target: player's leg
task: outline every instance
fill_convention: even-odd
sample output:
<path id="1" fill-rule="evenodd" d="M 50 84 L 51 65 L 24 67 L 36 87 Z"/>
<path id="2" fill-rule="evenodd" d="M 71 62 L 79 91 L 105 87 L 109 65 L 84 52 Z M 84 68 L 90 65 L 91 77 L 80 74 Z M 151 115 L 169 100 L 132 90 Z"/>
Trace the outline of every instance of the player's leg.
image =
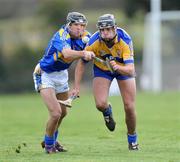
<path id="1" fill-rule="evenodd" d="M 136 121 L 135 103 L 135 99 L 136 91 L 135 81 L 133 77 L 132 79 L 130 79 L 118 81 L 118 86 L 119 84 L 121 94 L 122 96 L 124 107 L 126 117 L 126 121 L 128 132 L 129 134 L 133 134 L 135 133 Z"/>
<path id="2" fill-rule="evenodd" d="M 41 75 L 41 87 L 44 88 L 45 86 L 45 89 L 41 89 L 40 93 L 43 98 L 44 101 L 48 108 L 49 112 L 49 120 L 47 124 L 47 126 L 45 138 L 44 140 L 46 145 L 49 135 L 51 140 L 53 137 L 54 144 L 53 144 L 56 149 L 55 144 L 56 138 L 58 134 L 57 130 L 59 123 L 62 119 L 63 118 L 62 115 L 65 116 L 64 114 L 66 114 L 66 110 L 62 109 L 60 104 L 58 102 L 57 97 L 60 96 L 63 98 L 67 99 L 67 93 L 69 89 L 68 82 L 68 74 L 67 70 L 64 70 L 59 72 L 47 73 L 43 72 Z"/>
<path id="3" fill-rule="evenodd" d="M 67 114 L 67 110 L 65 105 L 61 104 L 60 103 L 61 106 L 62 114 L 59 120 L 57 130 L 60 125 L 63 119 Z M 67 100 L 68 98 L 68 92 L 62 92 L 64 93 L 60 93 L 56 94 L 57 99 L 60 100 Z"/>
<path id="4" fill-rule="evenodd" d="M 48 109 L 49 115 L 49 120 L 47 121 L 46 128 L 46 132 L 44 140 L 45 142 L 45 148 L 48 154 L 49 153 L 56 152 L 55 145 L 54 146 L 55 142 L 54 133 L 55 133 L 58 123 L 58 122 L 60 118 L 62 113 L 61 108 L 58 102 L 57 101 L 55 90 L 52 88 L 44 88 L 46 89 L 41 89 L 40 92 L 42 98 L 44 102 Z"/>
<path id="5" fill-rule="evenodd" d="M 64 146 L 59 143 L 57 139 L 58 139 L 58 134 L 59 136 L 60 132 L 58 129 L 59 128 L 61 123 L 63 119 L 66 115 L 67 114 L 67 110 L 65 106 L 63 105 L 61 105 L 61 115 L 58 121 L 58 123 L 56 127 L 56 129 L 54 133 L 55 148 L 60 152 L 64 152 L 68 151 L 63 147 Z M 57 99 L 64 100 L 66 100 L 68 97 L 68 92 L 62 92 L 64 93 L 60 93 L 56 94 Z M 41 144 L 44 149 L 45 146 L 45 141 L 41 141 L 43 142 Z"/>
<path id="6" fill-rule="evenodd" d="M 112 113 L 112 108 L 108 101 L 109 90 L 111 82 L 110 80 L 102 77 L 95 77 L 93 80 L 93 92 L 97 109 L 103 113 L 103 115 L 106 125 L 110 131 L 113 131 L 115 128 L 115 124 L 116 124 L 113 118 Z"/>
<path id="7" fill-rule="evenodd" d="M 123 101 L 125 113 L 125 117 L 127 128 L 129 148 L 131 150 L 136 150 L 138 149 L 137 142 L 136 125 L 136 116 L 135 105 L 136 87 L 135 79 L 133 78 L 125 80 L 118 80 L 118 84 L 121 92 L 121 94 Z"/>
<path id="8" fill-rule="evenodd" d="M 56 149 L 60 152 L 65 152 L 67 151 L 59 141 L 58 143 L 58 135 L 60 134 L 60 130 L 57 128 L 60 128 L 61 123 L 63 119 L 67 114 L 67 109 L 65 105 L 61 104 L 60 104 L 61 106 L 62 114 L 58 122 L 58 124 L 54 135 L 55 137 L 55 145 Z M 58 93 L 56 96 L 58 100 L 67 100 L 68 98 L 68 92 L 64 92 L 62 93 Z"/>

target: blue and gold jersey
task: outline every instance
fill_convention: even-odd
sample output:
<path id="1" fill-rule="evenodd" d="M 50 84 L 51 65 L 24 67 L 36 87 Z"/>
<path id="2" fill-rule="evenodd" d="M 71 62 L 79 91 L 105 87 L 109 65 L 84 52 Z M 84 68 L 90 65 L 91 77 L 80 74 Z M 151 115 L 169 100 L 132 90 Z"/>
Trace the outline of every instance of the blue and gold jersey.
<path id="1" fill-rule="evenodd" d="M 115 39 L 115 44 L 111 47 L 113 48 L 108 48 L 106 44 L 102 40 L 98 31 L 92 35 L 86 48 L 85 49 L 85 50 L 92 51 L 95 53 L 96 57 L 98 57 L 104 60 L 106 60 L 106 57 L 111 58 L 109 57 L 113 57 L 117 64 L 123 65 L 131 63 L 131 64 L 134 63 L 133 51 L 133 47 L 131 38 L 123 29 L 119 28 L 117 28 L 117 35 Z M 94 65 L 100 69 L 103 70 L 108 71 L 108 68 L 100 62 L 94 60 Z"/>
<path id="2" fill-rule="evenodd" d="M 64 70 L 69 68 L 69 67 L 73 61 L 74 60 L 65 58 L 64 57 L 62 54 L 62 50 L 65 48 L 71 48 L 71 49 L 79 51 L 84 49 L 86 45 L 87 42 L 82 40 L 85 40 L 90 37 L 90 33 L 86 31 L 84 32 L 83 36 L 79 39 L 74 39 L 70 38 L 69 32 L 67 27 L 66 26 L 62 26 L 59 30 L 60 31 L 57 31 L 49 42 L 44 54 L 43 58 L 38 62 L 40 62 L 40 66 L 42 70 L 48 73 Z"/>

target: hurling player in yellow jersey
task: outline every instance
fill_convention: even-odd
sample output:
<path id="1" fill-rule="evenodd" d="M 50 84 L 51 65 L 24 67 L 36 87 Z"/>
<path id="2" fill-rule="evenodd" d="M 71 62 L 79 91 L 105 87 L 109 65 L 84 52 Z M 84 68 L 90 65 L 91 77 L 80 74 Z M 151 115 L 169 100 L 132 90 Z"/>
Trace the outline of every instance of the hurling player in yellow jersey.
<path id="1" fill-rule="evenodd" d="M 42 143 L 42 147 L 45 148 L 46 153 L 54 153 L 59 152 L 66 151 L 62 146 L 57 140 L 58 135 L 59 133 L 58 129 L 63 119 L 66 115 L 67 111 L 65 106 L 58 103 L 58 100 L 67 100 L 68 98 L 69 85 L 68 84 L 68 72 L 67 70 L 73 61 L 77 59 L 82 58 L 86 60 L 91 60 L 94 55 L 94 53 L 90 51 L 85 51 L 84 48 L 87 42 L 86 40 L 89 39 L 90 35 L 85 29 L 87 24 L 87 19 L 83 14 L 76 12 L 70 12 L 67 17 L 67 23 L 60 28 L 53 36 L 49 42 L 44 54 L 44 55 L 35 69 L 33 76 L 35 85 L 35 89 L 39 92 L 44 102 L 48 109 L 49 115 L 49 120 L 47 121 L 44 139 Z"/>
<path id="2" fill-rule="evenodd" d="M 93 92 L 97 109 L 102 112 L 107 128 L 111 131 L 114 131 L 116 123 L 113 118 L 112 111 L 112 106 L 108 102 L 108 98 L 109 90 L 111 83 L 114 78 L 117 80 L 124 106 L 126 124 L 127 126 L 127 132 L 128 146 L 129 150 L 138 150 L 137 138 L 136 127 L 136 120 L 135 101 L 136 89 L 135 76 L 135 72 L 132 41 L 129 35 L 122 29 L 116 26 L 114 15 L 110 14 L 106 14 L 99 17 L 97 24 L 98 31 L 92 35 L 85 49 L 89 51 L 93 51 L 98 59 L 95 58 L 93 62 L 94 79 L 93 80 Z M 75 79 L 73 94 L 79 93 L 80 87 L 80 83 L 83 74 L 86 61 L 80 59 L 78 63 L 77 67 L 75 71 Z M 98 61 L 101 59 L 102 61 Z"/>

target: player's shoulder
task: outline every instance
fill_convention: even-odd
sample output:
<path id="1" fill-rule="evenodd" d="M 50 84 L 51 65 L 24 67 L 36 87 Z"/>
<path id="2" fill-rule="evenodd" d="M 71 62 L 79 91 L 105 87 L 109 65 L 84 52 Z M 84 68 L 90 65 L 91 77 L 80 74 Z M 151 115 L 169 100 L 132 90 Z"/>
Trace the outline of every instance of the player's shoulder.
<path id="1" fill-rule="evenodd" d="M 66 26 L 64 25 L 55 33 L 54 38 L 55 39 L 65 40 L 70 39 L 69 31 L 68 30 Z"/>
<path id="2" fill-rule="evenodd" d="M 91 33 L 86 30 L 85 30 L 81 38 L 83 43 L 86 43 L 84 44 L 88 43 L 91 36 Z"/>
<path id="3" fill-rule="evenodd" d="M 83 34 L 83 37 L 89 37 L 90 38 L 92 34 L 88 31 L 86 29 Z"/>
<path id="4" fill-rule="evenodd" d="M 129 43 L 131 40 L 132 42 L 132 40 L 129 34 L 123 29 L 119 27 L 118 26 L 117 31 L 118 39 L 120 40 L 121 39 L 125 41 L 127 43 Z"/>
<path id="5" fill-rule="evenodd" d="M 96 32 L 91 36 L 88 44 L 91 45 L 95 42 L 99 40 L 99 31 Z"/>

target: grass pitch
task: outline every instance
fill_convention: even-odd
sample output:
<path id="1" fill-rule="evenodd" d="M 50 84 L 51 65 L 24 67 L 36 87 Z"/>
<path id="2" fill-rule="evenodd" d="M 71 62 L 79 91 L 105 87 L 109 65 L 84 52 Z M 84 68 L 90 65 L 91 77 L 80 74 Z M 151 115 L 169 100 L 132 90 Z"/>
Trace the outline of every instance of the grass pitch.
<path id="1" fill-rule="evenodd" d="M 159 94 L 139 93 L 137 96 L 136 106 L 137 110 L 137 128 L 140 147 L 140 151 L 129 151 L 127 147 L 126 126 L 124 120 L 124 112 L 121 98 L 117 96 L 108 98 L 112 104 L 114 117 L 117 123 L 116 131 L 110 133 L 105 126 L 101 113 L 96 110 L 93 98 L 91 94 L 87 95 L 81 95 L 80 99 L 74 101 L 72 109 L 68 109 L 68 115 L 63 122 L 61 127 L 59 140 L 67 148 L 69 152 L 50 155 L 45 154 L 41 148 L 40 143 L 43 138 L 46 120 L 47 120 L 47 110 L 38 94 L 0 96 L 0 162 L 54 162 L 58 161 L 65 162 L 143 162 L 180 162 L 180 93 L 172 92 Z"/>

